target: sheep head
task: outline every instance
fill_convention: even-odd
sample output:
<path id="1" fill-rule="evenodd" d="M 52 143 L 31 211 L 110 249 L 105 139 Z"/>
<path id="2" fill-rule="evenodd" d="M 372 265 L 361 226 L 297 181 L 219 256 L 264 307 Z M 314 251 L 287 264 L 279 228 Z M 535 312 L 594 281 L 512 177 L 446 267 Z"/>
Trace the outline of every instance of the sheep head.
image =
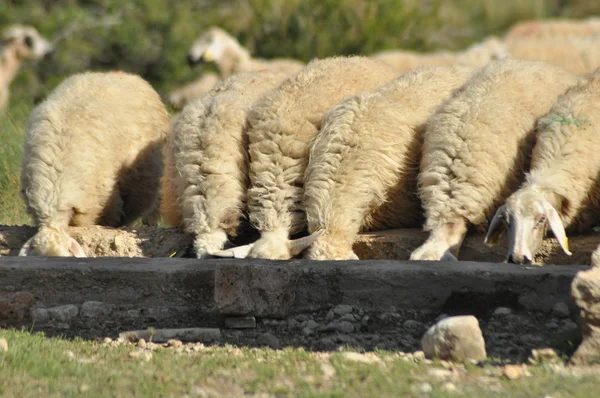
<path id="1" fill-rule="evenodd" d="M 276 259 L 281 260 L 290 259 L 298 255 L 310 246 L 325 230 L 318 230 L 308 236 L 293 240 L 269 239 L 269 233 L 264 233 L 260 240 L 248 245 L 240 246 L 226 250 L 219 251 L 213 254 L 213 256 L 235 258 L 257 258 Z"/>
<path id="2" fill-rule="evenodd" d="M 516 192 L 507 199 L 506 204 L 498 209 L 490 224 L 488 232 L 485 238 L 485 243 L 489 245 L 497 244 L 502 233 L 507 231 L 508 251 L 507 258 L 509 263 L 530 264 L 540 247 L 548 229 L 552 231 L 565 253 L 571 255 L 568 246 L 568 241 L 563 224 L 557 211 L 548 201 L 540 190 L 533 187 L 526 187 Z"/>
<path id="3" fill-rule="evenodd" d="M 219 63 L 222 57 L 228 48 L 235 48 L 241 50 L 241 46 L 236 39 L 220 28 L 212 27 L 200 36 L 193 44 L 188 53 L 188 63 L 191 66 L 204 62 L 214 62 Z"/>
<path id="4" fill-rule="evenodd" d="M 41 227 L 36 235 L 35 235 L 27 241 L 19 252 L 19 256 L 27 256 L 31 255 L 48 256 L 73 257 L 86 257 L 85 253 L 80 245 L 62 229 L 54 227 Z"/>
<path id="5" fill-rule="evenodd" d="M 35 28 L 28 26 L 22 26 L 16 25 L 8 28 L 3 31 L 0 42 L 7 46 L 10 45 L 15 46 L 17 57 L 23 60 L 32 59 L 40 59 L 52 53 L 54 49 L 51 43 L 41 36 Z"/>

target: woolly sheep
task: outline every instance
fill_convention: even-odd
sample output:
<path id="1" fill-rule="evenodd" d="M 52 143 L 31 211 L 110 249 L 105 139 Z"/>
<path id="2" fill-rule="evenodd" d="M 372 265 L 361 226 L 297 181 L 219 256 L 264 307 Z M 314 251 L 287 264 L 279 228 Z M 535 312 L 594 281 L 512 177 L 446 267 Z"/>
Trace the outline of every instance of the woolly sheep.
<path id="1" fill-rule="evenodd" d="M 515 40 L 527 38 L 530 39 L 551 39 L 569 37 L 583 37 L 592 36 L 600 34 L 600 18 L 595 17 L 592 17 L 581 20 L 567 19 L 527 20 L 518 22 L 505 34 L 505 40 Z"/>
<path id="2" fill-rule="evenodd" d="M 416 181 L 420 158 L 421 136 L 425 128 L 425 123 L 439 105 L 470 78 L 475 70 L 472 66 L 458 66 L 428 67 L 414 70 L 373 91 L 363 92 L 341 103 L 330 110 L 326 116 L 321 129 L 311 147 L 308 167 L 305 176 L 305 202 L 309 231 L 324 230 L 324 234 L 307 249 L 306 256 L 311 259 L 329 260 L 358 259 L 351 247 L 360 230 L 379 230 L 392 227 L 421 227 L 423 219 L 420 202 L 416 194 Z"/>
<path id="3" fill-rule="evenodd" d="M 203 74 L 200 78 L 175 90 L 168 95 L 167 100 L 175 109 L 182 109 L 186 104 L 210 91 L 220 80 L 217 74 L 210 72 L 208 72 Z"/>
<path id="4" fill-rule="evenodd" d="M 318 237 L 318 233 L 309 238 L 290 242 L 287 235 L 304 232 L 306 228 L 303 200 L 303 177 L 308 161 L 308 146 L 321 127 L 324 115 L 330 108 L 345 98 L 365 90 L 370 90 L 380 86 L 398 75 L 394 68 L 382 62 L 363 57 L 335 57 L 321 60 L 314 60 L 298 74 L 285 80 L 279 87 L 267 93 L 250 111 L 249 120 L 251 127 L 248 134 L 250 141 L 250 187 L 248 191 L 248 203 L 250 223 L 261 232 L 261 238 L 253 245 L 229 251 L 224 255 L 245 256 L 275 259 L 286 259 L 298 254 L 314 239 Z"/>
<path id="5" fill-rule="evenodd" d="M 206 257 L 222 249 L 227 240 L 227 235 L 233 236 L 237 234 L 245 208 L 248 179 L 248 156 L 247 115 L 252 104 L 268 90 L 277 86 L 285 77 L 284 73 L 266 72 L 250 72 L 237 74 L 227 79 L 212 91 L 186 106 L 175 122 L 164 149 L 165 163 L 165 172 L 162 183 L 162 212 L 169 225 L 182 227 L 196 238 L 193 245 L 198 258 Z"/>
<path id="6" fill-rule="evenodd" d="M 487 64 L 490 60 L 505 57 L 507 53 L 504 43 L 496 37 L 491 37 L 481 42 L 473 45 L 467 49 L 461 52 L 456 52 L 442 51 L 430 53 L 420 53 L 403 50 L 394 50 L 381 52 L 371 55 L 371 58 L 377 59 L 385 62 L 393 66 L 400 72 L 405 72 L 418 67 L 425 66 L 440 66 L 458 64 L 462 64 L 482 67 Z"/>
<path id="7" fill-rule="evenodd" d="M 561 68 L 543 63 L 509 59 L 492 62 L 475 75 L 453 98 L 446 102 L 430 120 L 424 136 L 423 153 L 418 180 L 419 192 L 426 218 L 424 229 L 431 232 L 426 242 L 411 254 L 412 260 L 423 260 L 456 259 L 469 225 L 485 229 L 487 221 L 499 204 L 515 190 L 522 180 L 527 161 L 535 139 L 535 123 L 538 118 L 548 112 L 556 98 L 576 82 L 576 77 Z"/>
<path id="8" fill-rule="evenodd" d="M 28 26 L 15 25 L 5 29 L 0 38 L 0 113 L 6 108 L 9 98 L 9 86 L 14 79 L 22 64 L 26 60 L 33 59 L 35 60 L 40 59 L 49 54 L 53 51 L 53 46 L 45 39 L 41 36 L 35 28 Z"/>
<path id="9" fill-rule="evenodd" d="M 600 68 L 595 73 L 583 78 L 556 101 L 549 114 L 539 121 L 537 142 L 533 150 L 530 170 L 522 187 L 508 198 L 505 205 L 499 208 L 490 224 L 486 242 L 491 243 L 496 242 L 500 234 L 507 230 L 508 244 L 508 261 L 521 264 L 532 262 L 549 227 L 566 253 L 570 255 L 565 231 L 581 233 L 589 231 L 600 219 L 600 141 L 597 130 L 600 126 Z"/>
<path id="10" fill-rule="evenodd" d="M 264 69 L 268 69 L 275 72 L 292 73 L 297 72 L 302 69 L 305 65 L 299 61 L 281 58 L 268 60 L 255 58 L 252 58 L 249 52 L 232 36 L 220 28 L 215 27 L 211 27 L 197 39 L 188 52 L 188 64 L 193 65 L 202 62 L 215 62 L 218 68 L 222 78 L 226 78 L 235 73 L 242 72 L 259 71 Z"/>
<path id="11" fill-rule="evenodd" d="M 128 224 L 147 213 L 157 203 L 162 165 L 161 148 L 168 126 L 168 115 L 158 95 L 147 82 L 137 76 L 119 72 L 104 73 L 83 73 L 68 78 L 55 89 L 47 99 L 33 110 L 28 121 L 21 176 L 21 193 L 28 211 L 39 230 L 22 248 L 20 255 L 85 256 L 83 250 L 65 231 L 69 225 L 82 226 L 97 224 L 115 227 Z"/>
<path id="12" fill-rule="evenodd" d="M 575 74 L 582 75 L 590 73 L 600 67 L 600 36 L 595 37 L 581 38 L 571 37 L 550 39 L 546 40 L 530 39 L 514 40 L 506 42 L 506 48 L 511 57 L 532 61 L 540 61 L 559 66 Z"/>

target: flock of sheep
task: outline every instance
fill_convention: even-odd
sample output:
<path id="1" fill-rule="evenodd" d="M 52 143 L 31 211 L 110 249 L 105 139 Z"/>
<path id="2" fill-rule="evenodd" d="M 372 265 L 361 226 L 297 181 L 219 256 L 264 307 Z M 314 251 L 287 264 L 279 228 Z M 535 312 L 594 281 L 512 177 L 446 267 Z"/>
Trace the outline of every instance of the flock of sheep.
<path id="1" fill-rule="evenodd" d="M 578 21 L 530 21 L 515 26 L 503 39 L 490 38 L 459 53 L 444 52 L 425 54 L 397 51 L 364 56 L 319 58 L 305 65 L 293 60 L 256 60 L 232 37 L 219 28 L 209 29 L 190 49 L 187 60 L 193 64 L 202 60 L 216 63 L 221 76 L 208 74 L 185 91 L 197 99 L 178 97 L 170 100 L 189 103 L 171 122 L 158 94 L 142 78 L 122 72 L 84 73 L 67 78 L 29 117 L 22 167 L 22 196 L 39 230 L 24 246 L 19 254 L 86 256 L 80 245 L 65 232 L 69 225 L 125 226 L 141 216 L 146 224 L 155 225 L 161 216 L 171 226 L 183 228 L 194 237 L 194 249 L 198 259 L 213 256 L 288 259 L 303 253 L 306 258 L 322 260 L 358 259 L 351 247 L 359 232 L 399 227 L 423 227 L 431 235 L 410 257 L 414 260 L 456 259 L 468 229 L 487 229 L 486 243 L 493 244 L 506 234 L 509 262 L 531 264 L 549 228 L 569 255 L 567 232 L 587 232 L 600 221 L 600 144 L 595 128 L 600 126 L 600 18 Z M 224 250 L 229 238 L 234 237 L 247 222 L 261 233 L 254 244 Z"/>

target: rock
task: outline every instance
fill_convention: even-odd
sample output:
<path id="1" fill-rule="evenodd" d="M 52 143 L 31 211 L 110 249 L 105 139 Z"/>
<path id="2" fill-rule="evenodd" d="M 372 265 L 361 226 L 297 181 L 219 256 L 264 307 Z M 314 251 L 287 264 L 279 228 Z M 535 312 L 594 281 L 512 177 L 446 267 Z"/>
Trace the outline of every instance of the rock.
<path id="1" fill-rule="evenodd" d="M 49 320 L 49 316 L 48 311 L 44 308 L 32 308 L 30 311 L 30 315 L 32 319 L 35 324 L 44 324 L 48 322 Z"/>
<path id="2" fill-rule="evenodd" d="M 559 302 L 554 305 L 554 306 L 552 310 L 552 313 L 555 317 L 560 318 L 568 318 L 570 315 L 570 311 L 568 305 L 563 302 Z"/>
<path id="3" fill-rule="evenodd" d="M 293 267 L 258 262 L 252 265 L 244 264 L 218 264 L 215 269 L 214 299 L 217 311 L 222 314 L 229 315 L 246 315 L 282 318 L 286 317 L 294 303 L 296 295 L 296 285 L 298 274 Z"/>
<path id="4" fill-rule="evenodd" d="M 119 339 L 123 341 L 132 342 L 136 342 L 143 338 L 144 340 L 159 343 L 164 343 L 171 339 L 178 339 L 183 341 L 198 342 L 209 342 L 219 340 L 221 339 L 221 331 L 217 328 L 185 328 L 181 329 L 157 329 L 152 331 L 148 330 L 139 330 L 123 332 L 119 334 Z"/>
<path id="5" fill-rule="evenodd" d="M 448 383 L 444 383 L 441 387 L 442 390 L 448 392 L 453 392 L 457 391 L 457 389 L 456 385 L 450 382 L 446 382 Z"/>
<path id="6" fill-rule="evenodd" d="M 328 321 L 333 321 L 331 320 L 335 319 L 335 312 L 334 314 L 333 310 L 329 310 L 327 314 L 326 315 L 325 319 Z"/>
<path id="7" fill-rule="evenodd" d="M 355 352 L 342 352 L 341 356 L 348 361 L 357 362 L 368 364 L 376 363 L 382 360 L 374 354 L 370 353 L 366 354 Z"/>
<path id="8" fill-rule="evenodd" d="M 142 338 L 143 339 L 139 339 L 137 343 L 137 346 L 141 348 L 147 348 L 147 344 L 145 340 Z"/>
<path id="9" fill-rule="evenodd" d="M 339 316 L 350 313 L 353 311 L 353 307 L 349 305 L 340 304 L 333 308 L 332 310 L 334 314 Z"/>
<path id="10" fill-rule="evenodd" d="M 314 330 L 310 328 L 306 327 L 302 330 L 302 334 L 305 336 L 309 336 L 314 334 Z"/>
<path id="11" fill-rule="evenodd" d="M 2 338 L 0 338 L 0 352 L 7 352 L 9 347 L 8 348 L 8 343 L 6 339 Z"/>
<path id="12" fill-rule="evenodd" d="M 329 363 L 321 363 L 321 371 L 325 380 L 328 380 L 332 378 L 336 375 L 336 371 L 334 367 Z"/>
<path id="13" fill-rule="evenodd" d="M 454 373 L 450 370 L 437 368 L 432 368 L 434 369 L 429 369 L 427 373 L 429 377 L 438 382 L 442 382 L 452 378 L 454 377 Z"/>
<path id="14" fill-rule="evenodd" d="M 230 329 L 251 329 L 256 328 L 256 321 L 255 317 L 251 316 L 244 317 L 224 317 L 224 327 Z"/>
<path id="15" fill-rule="evenodd" d="M 493 315 L 497 317 L 499 317 L 509 315 L 513 312 L 512 311 L 510 308 L 506 307 L 499 307 L 494 311 Z"/>
<path id="16" fill-rule="evenodd" d="M 169 339 L 166 344 L 167 347 L 171 347 L 175 348 L 182 347 L 183 345 L 183 344 L 180 340 L 174 339 Z"/>
<path id="17" fill-rule="evenodd" d="M 421 323 L 414 320 L 408 320 L 403 323 L 403 327 L 404 327 L 410 330 L 418 330 L 422 328 L 422 324 Z"/>
<path id="18" fill-rule="evenodd" d="M 327 330 L 332 330 L 337 331 L 341 333 L 352 333 L 354 330 L 354 325 L 351 323 L 347 321 L 333 321 L 328 324 L 325 328 Z"/>
<path id="19" fill-rule="evenodd" d="M 370 320 L 370 317 L 368 315 L 364 315 L 361 320 L 361 325 L 363 326 L 367 326 Z"/>
<path id="20" fill-rule="evenodd" d="M 313 320 L 308 320 L 305 327 L 309 329 L 314 330 L 319 326 L 319 324 Z"/>
<path id="21" fill-rule="evenodd" d="M 24 291 L 14 292 L 5 292 L 0 292 L 0 325 L 13 325 L 21 323 L 31 307 L 34 304 L 35 300 L 34 296 L 28 292 Z"/>
<path id="22" fill-rule="evenodd" d="M 422 382 L 424 383 L 419 384 L 416 390 L 417 390 L 417 392 L 424 394 L 428 394 L 432 392 L 433 390 L 433 388 L 431 384 L 426 382 Z"/>
<path id="23" fill-rule="evenodd" d="M 354 315 L 349 313 L 350 314 L 346 314 L 339 318 L 339 320 L 343 321 L 354 322 L 356 321 L 356 319 Z"/>
<path id="24" fill-rule="evenodd" d="M 421 342 L 426 358 L 450 359 L 456 361 L 463 361 L 470 360 L 481 361 L 487 358 L 485 344 L 481 330 L 477 319 L 472 316 L 456 316 L 444 319 L 433 326 L 427 331 L 423 337 Z"/>
<path id="25" fill-rule="evenodd" d="M 153 355 L 152 352 L 144 349 L 137 349 L 129 353 L 130 358 L 145 360 L 143 361 L 148 362 L 152 359 Z"/>
<path id="26" fill-rule="evenodd" d="M 270 333 L 264 333 L 259 336 L 256 340 L 257 344 L 261 345 L 262 346 L 267 346 L 273 349 L 275 349 L 279 348 L 279 343 L 280 345 L 279 339 Z"/>
<path id="27" fill-rule="evenodd" d="M 544 362 L 551 363 L 556 363 L 560 362 L 560 358 L 554 349 L 550 348 L 544 348 L 542 349 L 533 349 L 532 354 L 529 360 L 533 363 L 540 363 Z"/>
<path id="28" fill-rule="evenodd" d="M 287 324 L 288 328 L 291 329 L 295 329 L 299 328 L 300 324 L 299 322 L 292 318 L 290 319 L 288 319 Z"/>
<path id="29" fill-rule="evenodd" d="M 508 379 L 511 380 L 515 380 L 528 375 L 529 373 L 527 369 L 526 365 L 506 365 L 503 370 L 502 374 Z"/>
<path id="30" fill-rule="evenodd" d="M 580 311 L 582 327 L 583 340 L 570 360 L 576 364 L 584 364 L 597 359 L 600 355 L 600 267 L 596 263 L 590 270 L 578 272 L 572 282 L 571 289 L 571 296 Z M 599 250 L 595 250 L 594 256 L 598 257 Z"/>
<path id="31" fill-rule="evenodd" d="M 47 309 L 48 315 L 50 320 L 66 323 L 78 315 L 79 311 L 78 306 L 71 304 L 65 305 L 49 308 Z"/>
<path id="32" fill-rule="evenodd" d="M 94 318 L 107 316 L 112 312 L 114 307 L 112 304 L 96 301 L 87 301 L 82 304 L 80 315 L 84 317 Z"/>

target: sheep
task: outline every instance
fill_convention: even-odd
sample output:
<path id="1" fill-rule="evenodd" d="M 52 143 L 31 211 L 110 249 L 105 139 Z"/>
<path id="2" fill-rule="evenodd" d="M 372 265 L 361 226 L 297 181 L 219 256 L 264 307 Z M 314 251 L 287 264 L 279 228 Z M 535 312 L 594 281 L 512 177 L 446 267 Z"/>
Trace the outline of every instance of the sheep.
<path id="1" fill-rule="evenodd" d="M 411 254 L 411 260 L 425 260 L 456 259 L 469 225 L 483 229 L 499 203 L 518 188 L 528 164 L 527 160 L 535 139 L 535 121 L 549 111 L 556 98 L 576 82 L 576 76 L 558 67 L 542 63 L 507 58 L 502 60 L 493 61 L 480 71 L 433 115 L 425 132 L 418 184 L 418 191 L 425 213 L 424 230 L 430 232 L 429 239 Z"/>
<path id="2" fill-rule="evenodd" d="M 423 219 L 420 202 L 416 195 L 416 180 L 420 156 L 421 136 L 424 130 L 426 121 L 440 104 L 473 75 L 475 67 L 456 65 L 437 67 L 426 67 L 414 70 L 373 91 L 363 92 L 338 104 L 327 113 L 321 129 L 311 146 L 308 166 L 305 175 L 305 192 L 304 197 L 309 231 L 324 230 L 324 234 L 308 248 L 305 257 L 320 260 L 359 259 L 351 249 L 359 230 L 379 230 L 392 227 L 421 227 Z"/>
<path id="3" fill-rule="evenodd" d="M 203 74 L 200 78 L 173 91 L 168 95 L 167 100 L 172 107 L 176 109 L 182 109 L 186 104 L 208 92 L 221 80 L 218 75 L 212 72 L 208 72 Z"/>
<path id="4" fill-rule="evenodd" d="M 7 28 L 3 31 L 0 40 L 0 113 L 7 107 L 9 99 L 9 87 L 19 70 L 23 62 L 30 59 L 37 60 L 42 58 L 53 52 L 53 45 L 41 36 L 35 28 L 28 26 L 15 25 Z"/>
<path id="5" fill-rule="evenodd" d="M 163 217 L 169 225 L 182 227 L 194 237 L 194 249 L 198 258 L 205 258 L 222 249 L 227 240 L 227 236 L 236 236 L 245 211 L 246 191 L 248 183 L 248 156 L 247 115 L 250 108 L 266 91 L 277 86 L 284 78 L 286 74 L 273 72 L 248 72 L 235 75 L 227 79 L 210 92 L 189 104 L 175 121 L 164 150 L 165 168 L 161 192 L 163 198 L 161 206 Z"/>
<path id="6" fill-rule="evenodd" d="M 288 78 L 278 87 L 265 94 L 251 109 L 249 116 L 250 187 L 248 191 L 248 206 L 250 223 L 261 232 L 261 238 L 252 245 L 228 251 L 219 255 L 244 256 L 275 259 L 287 259 L 298 254 L 323 231 L 316 231 L 311 237 L 297 241 L 288 241 L 288 235 L 306 231 L 306 223 L 303 205 L 303 177 L 308 161 L 308 145 L 321 127 L 324 115 L 333 106 L 345 98 L 365 90 L 371 90 L 397 77 L 398 73 L 394 68 L 380 61 L 355 56 L 351 57 L 336 57 L 313 61 L 304 69 L 294 76 Z"/>
<path id="7" fill-rule="evenodd" d="M 168 116 L 159 96 L 148 83 L 138 76 L 122 72 L 92 73 L 88 72 L 71 76 L 61 83 L 48 98 L 33 110 L 28 120 L 21 175 L 21 195 L 35 224 L 39 228 L 38 233 L 28 240 L 20 251 L 20 255 L 86 256 L 80 245 L 65 232 L 68 226 L 84 226 L 96 224 L 114 227 L 125 225 L 144 215 L 157 204 L 162 166 L 161 148 L 168 130 Z"/>
<path id="8" fill-rule="evenodd" d="M 552 39 L 568 37 L 586 37 L 600 34 L 600 18 L 596 17 L 590 17 L 582 20 L 568 19 L 527 20 L 521 21 L 516 24 L 506 33 L 504 37 L 507 41 L 527 38 L 530 39 Z"/>
<path id="9" fill-rule="evenodd" d="M 487 64 L 490 60 L 502 58 L 507 55 L 507 51 L 503 42 L 495 37 L 491 37 L 481 42 L 473 45 L 467 49 L 461 52 L 456 52 L 442 51 L 430 53 L 420 53 L 404 50 L 393 50 L 381 52 L 371 55 L 371 58 L 377 59 L 385 62 L 393 66 L 400 72 L 405 72 L 418 67 L 425 66 L 438 66 L 458 64 L 462 64 L 482 67 Z"/>
<path id="10" fill-rule="evenodd" d="M 265 69 L 277 72 L 290 73 L 294 73 L 300 71 L 305 65 L 301 62 L 296 60 L 284 58 L 280 58 L 268 60 L 255 58 L 252 58 L 249 52 L 232 36 L 223 30 L 217 27 L 211 27 L 199 37 L 189 50 L 188 55 L 188 64 L 193 65 L 203 62 L 215 62 L 219 70 L 222 79 L 224 79 L 235 73 L 242 72 L 259 71 Z"/>
<path id="11" fill-rule="evenodd" d="M 559 66 L 573 73 L 580 75 L 584 75 L 593 72 L 596 68 L 600 67 L 600 36 L 583 38 L 569 37 L 543 40 L 535 39 L 531 39 L 511 40 L 506 42 L 506 48 L 509 55 L 515 58 L 532 61 L 540 61 Z"/>
<path id="12" fill-rule="evenodd" d="M 505 205 L 499 208 L 491 222 L 486 239 L 488 244 L 497 242 L 500 234 L 507 230 L 508 250 L 507 260 L 512 263 L 530 264 L 540 247 L 547 230 L 551 229 L 564 251 L 570 255 L 565 229 L 569 232 L 578 233 L 589 232 L 599 219 L 600 209 L 600 139 L 598 139 L 598 129 L 600 125 L 600 68 L 593 73 L 583 78 L 556 101 L 548 115 L 539 120 L 537 141 L 532 152 L 531 167 L 521 188 L 508 198 Z"/>

